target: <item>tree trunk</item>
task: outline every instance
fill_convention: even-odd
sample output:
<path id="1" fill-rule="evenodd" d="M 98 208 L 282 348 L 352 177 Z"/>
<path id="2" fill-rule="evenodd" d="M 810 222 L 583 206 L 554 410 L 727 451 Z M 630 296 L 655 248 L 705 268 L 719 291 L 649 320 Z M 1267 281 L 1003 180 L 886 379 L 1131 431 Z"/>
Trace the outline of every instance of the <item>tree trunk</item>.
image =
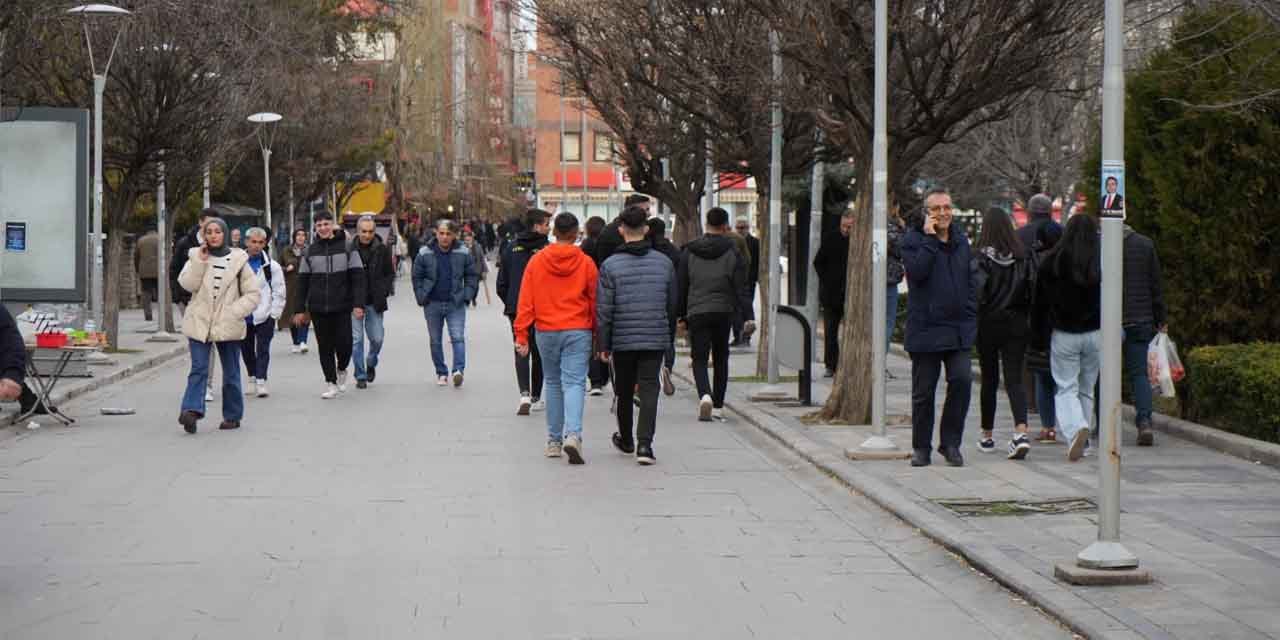
<path id="1" fill-rule="evenodd" d="M 104 278 L 105 286 L 104 293 L 105 301 L 103 317 L 103 331 L 107 334 L 108 344 L 114 348 L 119 348 L 119 339 L 120 283 L 120 267 L 124 254 L 124 230 L 119 228 L 113 228 L 109 233 L 104 271 Z"/>
<path id="2" fill-rule="evenodd" d="M 702 235 L 701 220 L 697 206 L 686 202 L 677 201 L 669 203 L 675 219 L 672 231 L 672 242 L 677 246 L 682 246 Z"/>
<path id="3" fill-rule="evenodd" d="M 826 404 L 820 413 L 822 419 L 849 424 L 869 424 L 871 419 L 872 381 L 872 321 L 885 321 L 871 317 L 873 298 L 871 253 L 872 225 L 871 195 L 865 192 L 856 201 L 856 221 L 849 235 L 849 257 L 845 306 L 840 331 L 840 352 L 836 376 Z M 864 172 L 859 184 L 870 184 L 869 172 Z"/>
<path id="4" fill-rule="evenodd" d="M 761 304 L 756 322 L 757 328 L 757 353 L 756 376 L 767 376 L 769 359 L 769 332 L 771 331 L 770 292 L 772 286 L 770 268 L 779 258 L 770 254 L 771 245 L 770 240 L 771 225 L 770 224 L 769 195 L 765 186 L 757 189 L 756 217 L 760 244 L 760 253 L 758 278 Z M 768 176 L 755 176 L 756 185 L 768 184 Z"/>

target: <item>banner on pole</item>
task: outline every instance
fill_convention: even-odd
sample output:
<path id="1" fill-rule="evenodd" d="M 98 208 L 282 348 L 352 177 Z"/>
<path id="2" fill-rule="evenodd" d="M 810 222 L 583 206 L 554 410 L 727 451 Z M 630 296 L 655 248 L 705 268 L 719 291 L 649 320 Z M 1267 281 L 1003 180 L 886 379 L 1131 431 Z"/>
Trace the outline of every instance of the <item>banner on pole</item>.
<path id="1" fill-rule="evenodd" d="M 1125 219 L 1125 167 L 1123 161 L 1104 161 L 1102 167 L 1101 179 L 1102 189 L 1099 210 L 1101 218 Z"/>

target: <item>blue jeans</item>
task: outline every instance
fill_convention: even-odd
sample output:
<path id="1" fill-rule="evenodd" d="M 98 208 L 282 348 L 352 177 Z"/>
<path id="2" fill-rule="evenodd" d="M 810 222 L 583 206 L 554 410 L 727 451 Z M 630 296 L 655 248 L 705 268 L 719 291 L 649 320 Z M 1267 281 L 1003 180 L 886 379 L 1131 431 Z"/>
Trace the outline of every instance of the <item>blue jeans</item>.
<path id="1" fill-rule="evenodd" d="M 1055 330 L 1052 335 L 1050 354 L 1051 369 L 1057 389 L 1055 404 L 1058 430 L 1068 443 L 1078 430 L 1092 426 L 1095 385 L 1099 376 L 1101 332 L 1071 333 Z"/>
<path id="2" fill-rule="evenodd" d="M 899 293 L 897 284 L 892 284 L 887 287 L 887 301 L 886 309 L 887 317 L 886 344 L 885 348 L 887 353 L 891 344 L 897 317 L 897 302 Z"/>
<path id="3" fill-rule="evenodd" d="M 307 343 L 309 334 L 309 325 L 305 324 L 300 327 L 291 325 L 290 327 L 292 342 L 294 346 L 300 346 Z"/>
<path id="4" fill-rule="evenodd" d="M 364 308 L 364 317 L 362 321 L 352 316 L 352 333 L 354 374 L 357 381 L 367 379 L 366 366 L 376 367 L 383 344 L 385 334 L 382 314 L 377 312 L 373 306 L 367 304 Z M 369 344 L 368 359 L 366 364 L 365 347 L 364 342 L 367 334 Z"/>
<path id="5" fill-rule="evenodd" d="M 241 345 L 241 351 L 249 376 L 263 381 L 267 381 L 270 358 L 270 345 L 276 329 L 276 320 L 269 318 L 268 320 L 258 325 L 247 327 L 246 336 Z"/>
<path id="6" fill-rule="evenodd" d="M 209 343 L 197 341 L 189 338 L 189 347 L 191 359 L 191 367 L 181 406 L 181 411 L 192 411 L 202 417 L 205 415 L 205 399 L 206 387 L 208 383 L 211 351 L 216 347 L 223 371 L 222 401 L 223 420 L 238 421 L 242 419 L 244 406 L 240 375 L 240 342 L 236 341 Z"/>
<path id="7" fill-rule="evenodd" d="M 1148 324 L 1125 326 L 1123 333 L 1123 363 L 1125 376 L 1129 378 L 1132 388 L 1137 424 L 1146 424 L 1151 421 L 1153 410 L 1153 390 L 1147 376 L 1147 356 L 1150 342 L 1156 335 L 1155 326 Z"/>
<path id="8" fill-rule="evenodd" d="M 549 441 L 561 442 L 565 436 L 575 436 L 581 438 L 583 426 L 583 415 L 588 369 L 592 346 L 592 334 L 590 330 L 566 330 L 562 331 L 539 331 L 537 345 L 541 357 L 544 374 L 543 398 L 546 403 L 546 415 Z"/>
<path id="9" fill-rule="evenodd" d="M 453 366 L 452 371 L 465 371 L 465 329 L 466 307 L 462 305 L 455 305 L 451 302 L 442 302 L 432 301 L 425 307 L 424 312 L 428 325 L 431 344 L 431 355 L 437 376 L 447 376 L 450 372 L 445 359 L 442 342 L 442 335 L 446 323 L 452 347 Z"/>

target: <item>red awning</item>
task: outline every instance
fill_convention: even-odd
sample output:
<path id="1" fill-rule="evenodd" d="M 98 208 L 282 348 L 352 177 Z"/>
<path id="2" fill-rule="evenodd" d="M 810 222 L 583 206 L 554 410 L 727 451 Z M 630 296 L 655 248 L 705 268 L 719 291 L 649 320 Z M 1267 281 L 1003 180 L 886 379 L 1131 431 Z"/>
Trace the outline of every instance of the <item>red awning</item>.
<path id="1" fill-rule="evenodd" d="M 603 170 L 589 170 L 587 174 L 587 188 L 607 188 L 618 185 L 616 174 L 612 171 L 605 169 Z M 563 180 L 561 171 L 555 171 L 552 187 L 583 188 L 582 171 L 569 169 L 568 174 L 568 180 L 567 185 Z"/>

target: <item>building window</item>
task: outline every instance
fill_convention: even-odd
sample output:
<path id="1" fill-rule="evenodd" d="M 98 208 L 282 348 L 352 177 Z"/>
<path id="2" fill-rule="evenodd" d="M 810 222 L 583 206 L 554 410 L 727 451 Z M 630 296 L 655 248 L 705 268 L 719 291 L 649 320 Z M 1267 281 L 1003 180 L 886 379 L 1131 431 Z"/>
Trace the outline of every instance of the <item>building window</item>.
<path id="1" fill-rule="evenodd" d="M 576 162 L 581 160 L 581 137 L 579 132 L 566 132 L 563 134 L 561 160 L 568 162 Z"/>
<path id="2" fill-rule="evenodd" d="M 612 137 L 606 134 L 595 132 L 594 160 L 597 162 L 612 162 L 614 159 L 614 150 Z"/>

